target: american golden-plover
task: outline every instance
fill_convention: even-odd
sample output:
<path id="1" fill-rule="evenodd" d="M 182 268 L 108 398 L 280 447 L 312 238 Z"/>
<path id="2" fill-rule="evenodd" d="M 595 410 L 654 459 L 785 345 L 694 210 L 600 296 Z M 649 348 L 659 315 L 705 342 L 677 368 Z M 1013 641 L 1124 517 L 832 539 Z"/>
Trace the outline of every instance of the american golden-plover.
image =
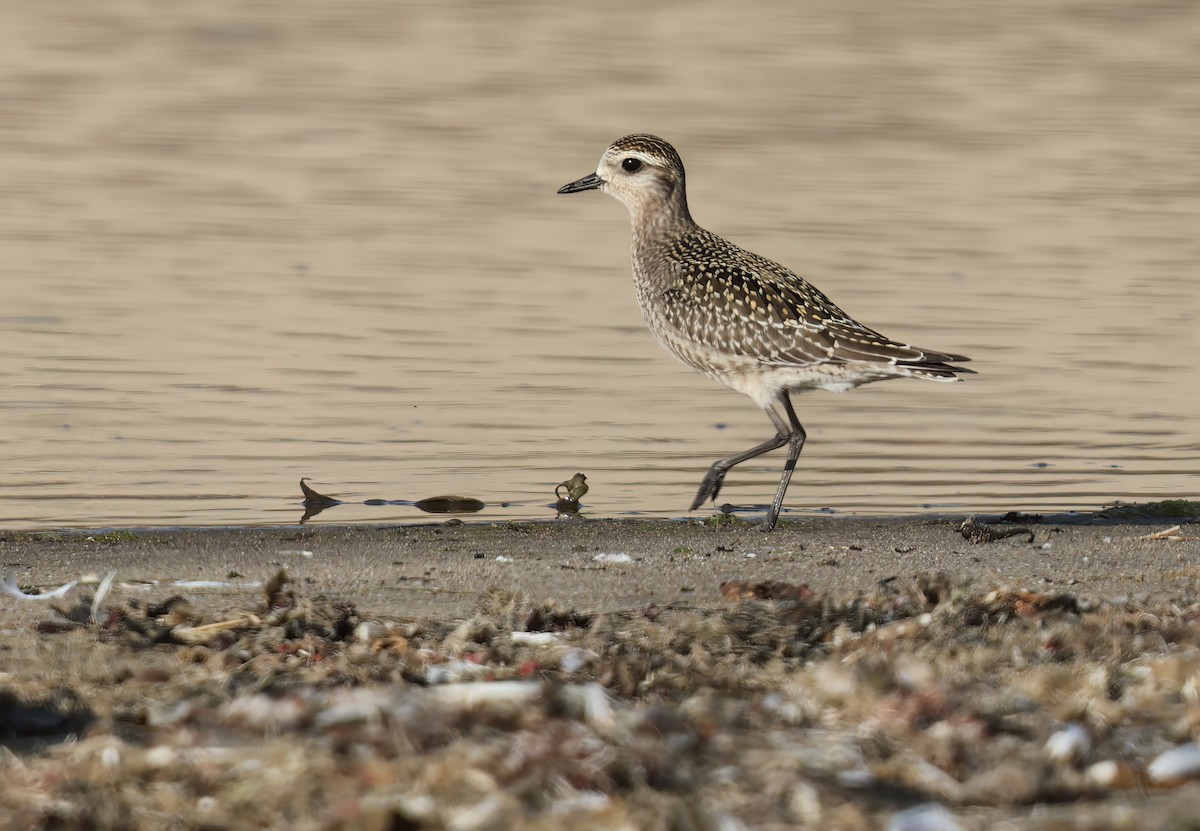
<path id="1" fill-rule="evenodd" d="M 598 189 L 613 195 L 629 209 L 632 222 L 632 260 L 636 295 L 649 328 L 665 348 L 697 371 L 751 397 L 766 413 L 778 431 L 774 437 L 741 453 L 715 461 L 705 477 L 690 509 L 694 510 L 710 497 L 714 503 L 730 468 L 787 444 L 788 456 L 763 529 L 774 528 L 806 436 L 788 394 L 810 389 L 844 391 L 867 383 L 901 377 L 955 382 L 957 373 L 973 372 L 951 364 L 970 360 L 964 356 L 928 350 L 893 341 L 853 320 L 816 288 L 784 266 L 739 247 L 695 224 L 686 202 L 684 165 L 672 145 L 654 135 L 636 134 L 618 139 L 603 152 L 597 171 L 560 188 L 559 194 Z"/>

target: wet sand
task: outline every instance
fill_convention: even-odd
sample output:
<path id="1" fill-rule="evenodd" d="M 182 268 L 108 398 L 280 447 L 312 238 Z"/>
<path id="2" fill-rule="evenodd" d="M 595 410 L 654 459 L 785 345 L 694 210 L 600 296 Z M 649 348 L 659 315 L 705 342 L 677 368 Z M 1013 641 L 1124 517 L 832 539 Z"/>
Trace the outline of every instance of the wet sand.
<path id="1" fill-rule="evenodd" d="M 213 611 L 258 597 L 258 589 L 238 586 L 265 579 L 281 566 L 319 591 L 344 596 L 382 616 L 467 617 L 482 592 L 493 585 L 531 593 L 594 612 L 616 612 L 683 602 L 699 606 L 720 602 L 719 583 L 730 580 L 801 582 L 818 591 L 870 591 L 882 581 L 940 569 L 957 579 L 1033 589 L 1056 587 L 1097 598 L 1169 596 L 1188 575 L 1187 565 L 1200 563 L 1200 543 L 1150 543 L 1137 538 L 1166 525 L 1055 524 L 1031 526 L 1037 538 L 1031 545 L 1016 537 L 984 545 L 972 545 L 956 531 L 961 519 L 817 520 L 784 521 L 777 533 L 763 534 L 753 527 L 711 527 L 702 522 L 616 520 L 447 525 L 443 523 L 386 527 L 358 526 L 221 530 L 16 533 L 3 536 L 3 561 L 17 572 L 18 582 L 49 586 L 115 569 L 121 581 L 156 582 L 164 589 L 176 580 L 229 582 L 231 588 L 188 593 Z M 628 555 L 630 563 L 605 563 L 595 559 L 605 554 Z"/>
<path id="2" fill-rule="evenodd" d="M 958 824 L 927 828 L 1185 828 L 1200 808 L 1200 764 L 1168 783 L 1154 759 L 1200 738 L 1194 690 L 1200 674 L 1200 534 L 1186 524 L 1174 539 L 1142 539 L 1170 524 L 1035 523 L 1032 534 L 972 545 L 958 532 L 959 520 L 792 520 L 768 536 L 751 527 L 617 520 L 492 524 L 7 534 L 0 538 L 3 561 L 26 590 L 116 571 L 102 624 L 82 622 L 89 588 L 76 588 L 55 613 L 44 600 L 0 599 L 4 662 L 0 695 L 11 755 L 0 761 L 8 786 L 0 800 L 0 824 L 33 828 L 266 827 L 329 828 L 884 828 L 925 802 L 941 803 Z M 1045 743 L 1069 725 L 1063 756 L 1056 759 Z M 285 567 L 290 582 L 263 589 Z"/>

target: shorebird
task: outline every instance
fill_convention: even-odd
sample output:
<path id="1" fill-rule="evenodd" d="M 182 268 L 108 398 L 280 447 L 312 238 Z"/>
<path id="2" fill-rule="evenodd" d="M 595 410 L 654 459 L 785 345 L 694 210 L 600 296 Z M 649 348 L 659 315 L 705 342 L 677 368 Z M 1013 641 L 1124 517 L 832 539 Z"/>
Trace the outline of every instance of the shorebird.
<path id="1" fill-rule="evenodd" d="M 789 453 L 763 528 L 774 529 L 806 435 L 788 394 L 811 389 L 845 391 L 867 383 L 903 377 L 956 382 L 956 373 L 973 373 L 953 364 L 970 360 L 964 356 L 921 348 L 894 341 L 854 320 L 811 284 L 782 265 L 739 247 L 694 223 L 686 201 L 684 165 L 677 151 L 664 139 L 643 133 L 619 138 L 604 151 L 596 171 L 558 189 L 560 195 L 598 189 L 613 195 L 629 209 L 632 225 L 632 265 L 637 298 L 648 327 L 665 348 L 700 373 L 749 396 L 766 412 L 777 432 L 772 438 L 743 452 L 715 461 L 708 471 L 690 508 L 694 511 L 709 498 L 715 502 L 729 469 L 787 444 Z"/>

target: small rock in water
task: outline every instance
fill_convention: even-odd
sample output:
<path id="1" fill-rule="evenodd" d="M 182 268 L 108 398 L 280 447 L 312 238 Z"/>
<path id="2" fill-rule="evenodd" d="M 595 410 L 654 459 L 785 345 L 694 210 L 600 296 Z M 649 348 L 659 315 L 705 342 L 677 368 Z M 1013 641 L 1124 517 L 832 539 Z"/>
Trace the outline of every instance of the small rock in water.
<path id="1" fill-rule="evenodd" d="M 429 513 L 471 513 L 480 511 L 485 507 L 485 503 L 478 499 L 467 497 L 451 495 L 425 498 L 414 503 L 415 507 Z"/>
<path id="2" fill-rule="evenodd" d="M 578 504 L 579 500 L 588 492 L 589 488 L 586 482 L 586 477 L 583 473 L 579 472 L 569 479 L 556 486 L 555 493 L 559 499 Z"/>
<path id="3" fill-rule="evenodd" d="M 577 515 L 581 510 L 580 500 L 590 489 L 586 482 L 586 476 L 580 471 L 569 479 L 557 485 L 555 489 L 556 500 L 555 509 L 560 516 L 570 516 Z"/>

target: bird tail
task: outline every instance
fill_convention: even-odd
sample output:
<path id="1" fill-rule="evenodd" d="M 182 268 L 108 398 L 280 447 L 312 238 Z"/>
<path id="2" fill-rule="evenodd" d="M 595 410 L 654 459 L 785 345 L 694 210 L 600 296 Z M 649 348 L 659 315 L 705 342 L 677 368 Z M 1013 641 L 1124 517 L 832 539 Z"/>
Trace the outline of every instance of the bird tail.
<path id="1" fill-rule="evenodd" d="M 951 381 L 960 380 L 957 376 L 961 374 L 977 374 L 975 370 L 953 365 L 959 363 L 971 361 L 969 357 L 947 353 L 925 352 L 920 359 L 897 362 L 897 365 L 909 369 L 913 377 L 941 381 Z"/>

